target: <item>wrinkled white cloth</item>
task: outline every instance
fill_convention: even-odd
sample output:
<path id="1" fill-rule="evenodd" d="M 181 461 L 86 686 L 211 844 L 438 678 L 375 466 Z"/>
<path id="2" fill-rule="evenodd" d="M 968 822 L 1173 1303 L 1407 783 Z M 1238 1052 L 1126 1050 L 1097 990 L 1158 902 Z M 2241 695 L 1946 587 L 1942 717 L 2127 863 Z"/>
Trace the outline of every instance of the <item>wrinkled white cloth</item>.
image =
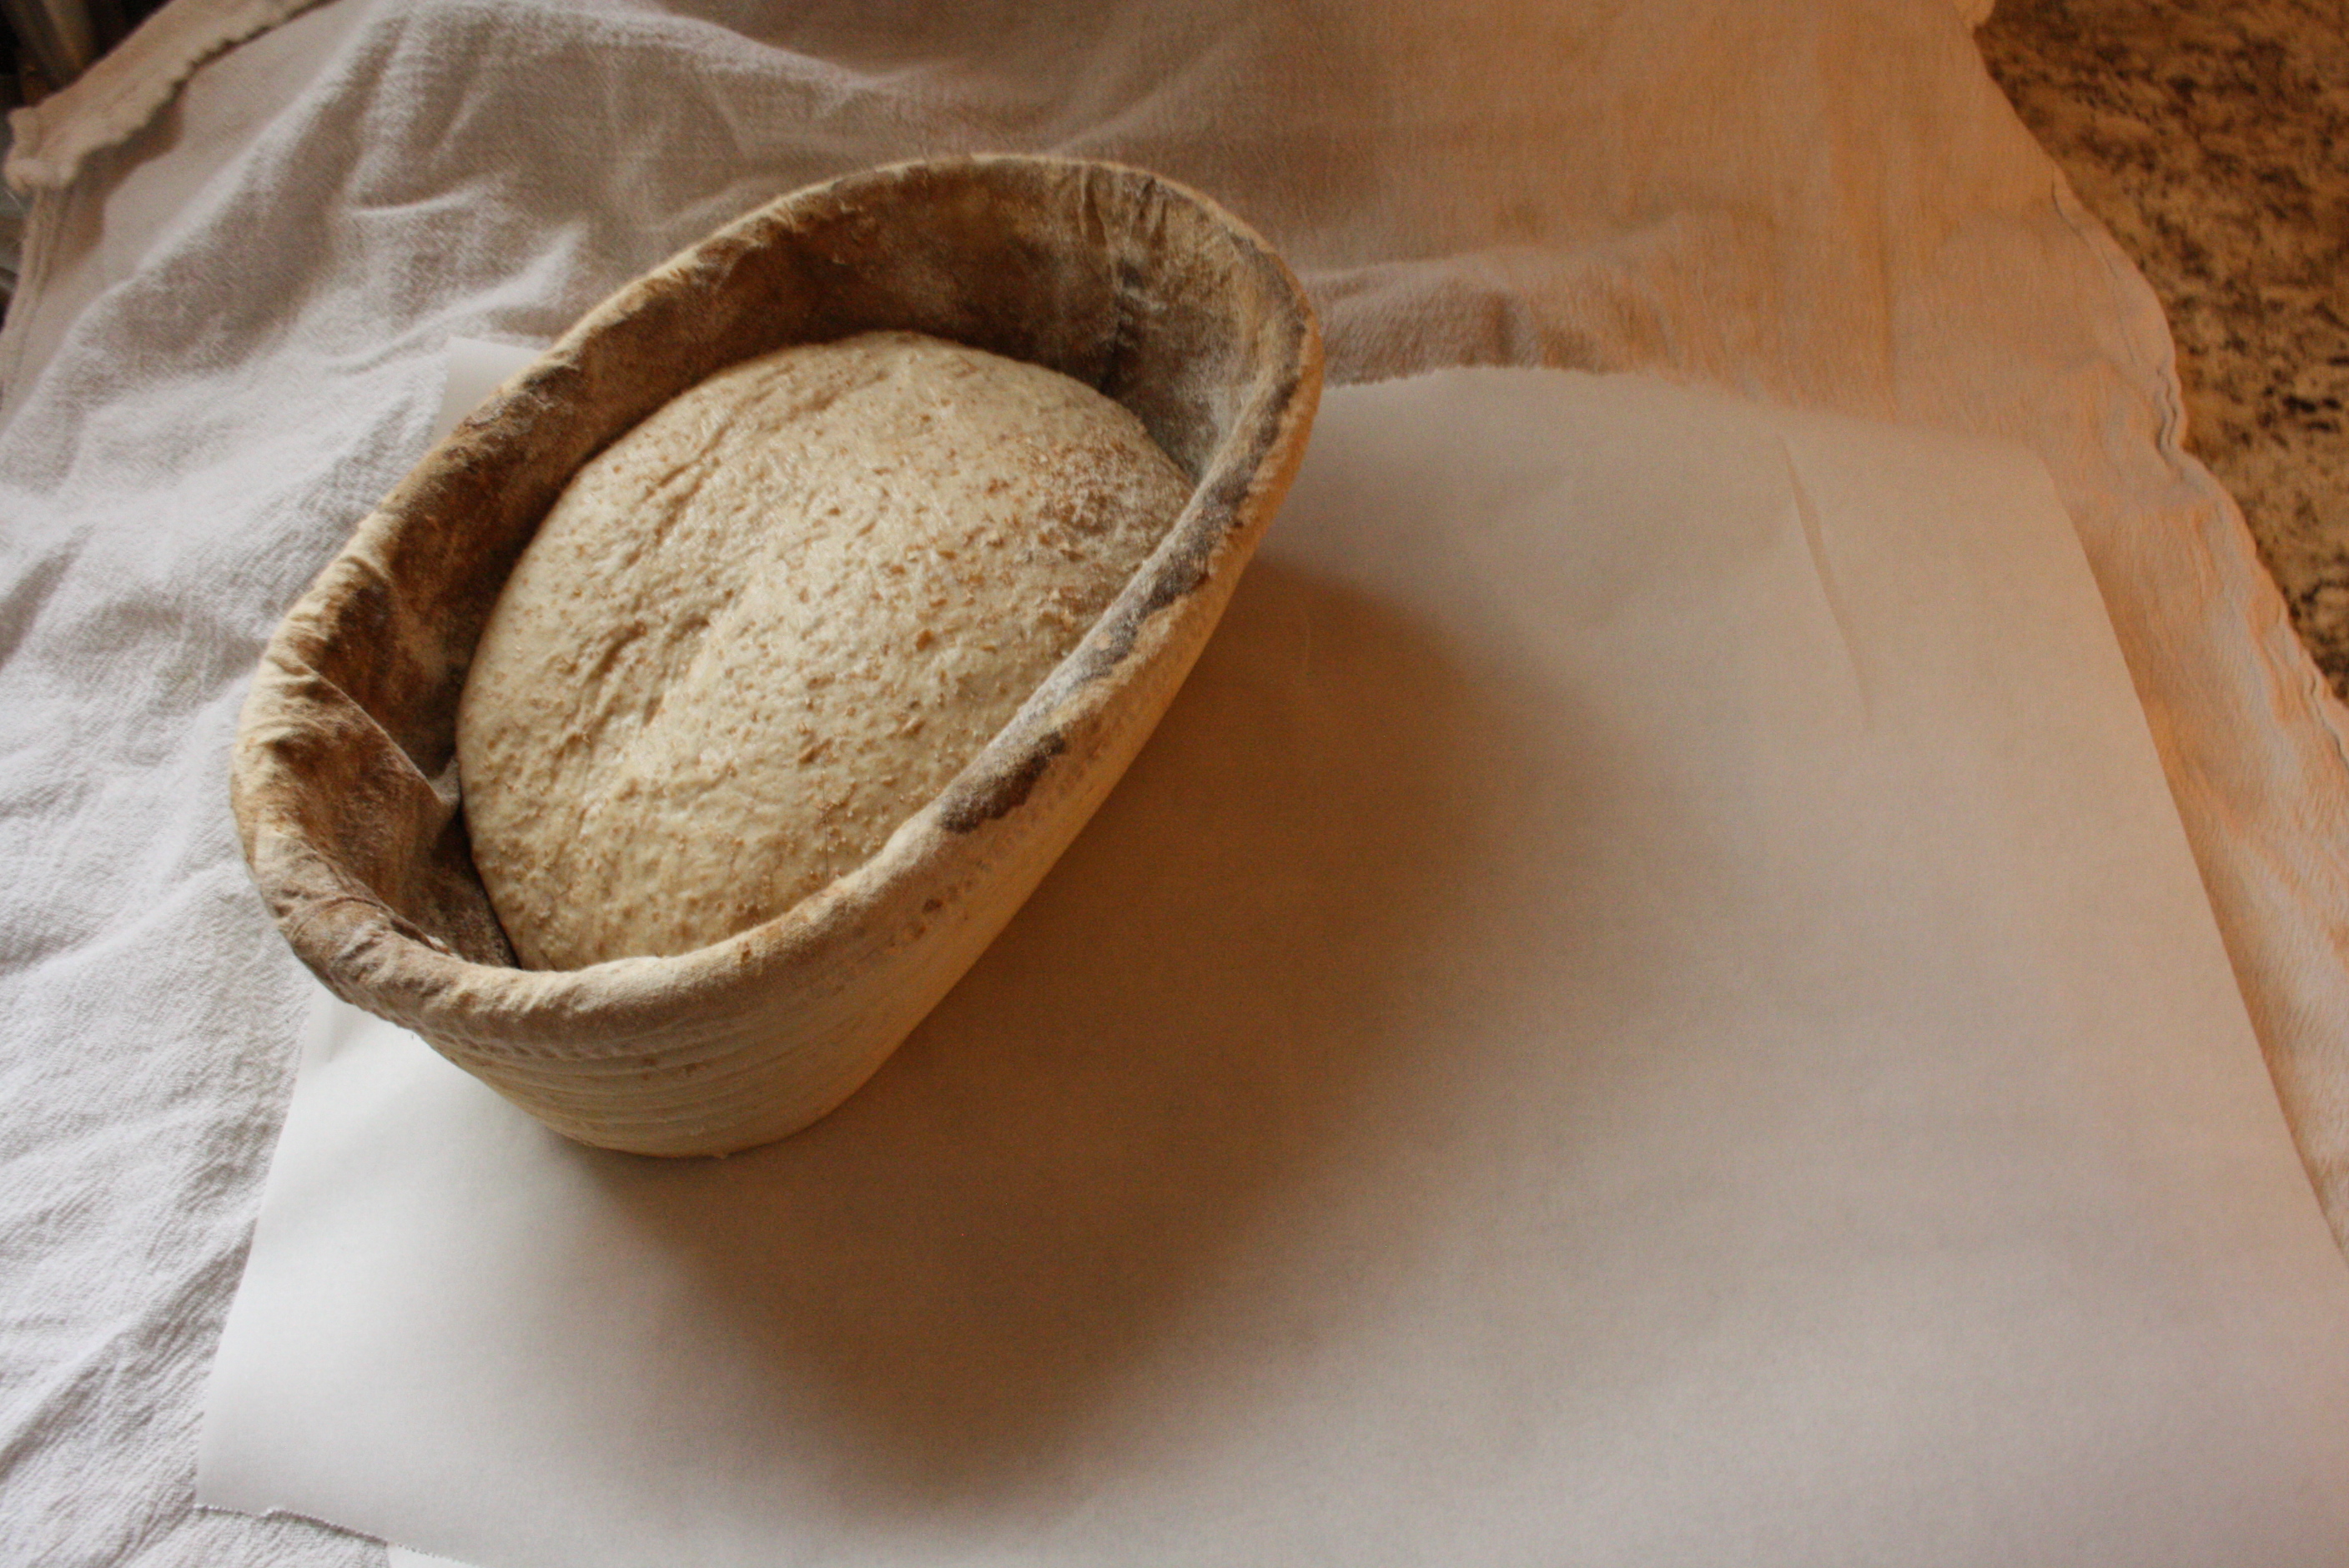
<path id="1" fill-rule="evenodd" d="M 828 174 L 905 156 L 1004 148 L 1112 157 L 1153 167 L 1211 191 L 1272 237 L 1314 290 L 1340 380 L 1462 361 L 1650 370 L 1775 399 L 2022 439 L 2047 461 L 2098 575 L 2287 1109 L 2338 1231 L 2349 1208 L 2349 785 L 2342 716 L 2299 646 L 2230 502 L 2187 454 L 2167 331 L 2152 296 L 2011 115 L 1949 0 L 1562 0 L 1518 5 L 1147 4 L 761 5 L 748 0 L 335 0 L 201 66 L 155 120 L 118 146 L 89 135 L 74 173 L 37 200 L 23 293 L 0 340 L 0 1559 L 69 1565 L 373 1563 L 379 1548 L 305 1524 L 199 1514 L 190 1506 L 198 1393 L 243 1253 L 290 1078 L 305 982 L 249 890 L 225 810 L 225 758 L 246 676 L 278 614 L 425 446 L 449 336 L 547 339 L 613 287 L 756 202 Z"/>
<path id="2" fill-rule="evenodd" d="M 119 144 L 145 128 L 196 67 L 216 54 L 306 9 L 317 0 L 179 0 L 152 13 L 132 34 L 69 85 L 40 104 L 12 110 L 5 174 L 11 185 L 20 191 L 61 188 L 72 181 L 90 153 Z"/>

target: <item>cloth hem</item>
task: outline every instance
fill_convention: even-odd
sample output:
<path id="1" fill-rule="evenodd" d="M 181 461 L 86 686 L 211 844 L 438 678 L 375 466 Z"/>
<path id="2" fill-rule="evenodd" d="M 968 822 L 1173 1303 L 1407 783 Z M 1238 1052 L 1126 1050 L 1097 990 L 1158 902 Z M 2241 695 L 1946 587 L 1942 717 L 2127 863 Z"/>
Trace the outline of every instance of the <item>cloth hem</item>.
<path id="1" fill-rule="evenodd" d="M 20 194 L 61 189 L 76 178 L 88 156 L 136 135 L 173 98 L 181 84 L 205 61 L 316 5 L 320 0 L 171 0 L 77 80 L 36 106 L 12 111 L 9 121 L 14 141 L 1 175 Z"/>

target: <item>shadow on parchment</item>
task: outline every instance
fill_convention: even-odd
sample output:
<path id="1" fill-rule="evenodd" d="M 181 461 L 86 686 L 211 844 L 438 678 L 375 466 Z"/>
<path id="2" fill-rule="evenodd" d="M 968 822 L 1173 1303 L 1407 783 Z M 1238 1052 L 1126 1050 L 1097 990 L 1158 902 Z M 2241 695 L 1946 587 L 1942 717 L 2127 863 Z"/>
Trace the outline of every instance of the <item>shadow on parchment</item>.
<path id="1" fill-rule="evenodd" d="M 1421 997 L 1463 985 L 1430 939 L 1481 920 L 1479 891 L 1507 873 L 1509 828 L 1474 770 L 1508 764 L 1506 721 L 1427 631 L 1361 595 L 1268 559 L 1254 566 L 1196 673 L 1119 789 L 998 943 L 874 1079 L 833 1117 L 785 1142 L 725 1162 L 730 1183 L 758 1174 L 720 1209 L 699 1202 L 701 1164 L 591 1156 L 613 1207 L 674 1256 L 708 1322 L 775 1376 L 764 1399 L 862 1505 L 915 1513 L 1004 1500 L 1048 1479 L 1154 1352 L 1281 1267 L 1280 1236 L 1303 1208 L 1375 1206 L 1378 1184 L 1409 1179 L 1416 1105 L 1442 1099 L 1446 1040 L 1413 1024 Z M 1415 1246 L 1407 1226 L 1357 1222 L 1353 1245 L 1383 1251 Z"/>

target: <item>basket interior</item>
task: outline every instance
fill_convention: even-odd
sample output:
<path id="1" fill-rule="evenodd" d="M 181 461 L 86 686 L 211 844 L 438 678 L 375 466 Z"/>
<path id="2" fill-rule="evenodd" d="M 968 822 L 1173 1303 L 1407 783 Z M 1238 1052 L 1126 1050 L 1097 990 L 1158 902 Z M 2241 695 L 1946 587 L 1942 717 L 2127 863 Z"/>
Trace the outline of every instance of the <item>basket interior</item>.
<path id="1" fill-rule="evenodd" d="M 269 721 L 249 725 L 238 773 L 240 817 L 264 794 L 300 846 L 283 887 L 272 887 L 269 853 L 245 822 L 257 875 L 292 934 L 304 899 L 375 904 L 397 934 L 481 965 L 514 964 L 471 858 L 454 761 L 455 711 L 475 642 L 511 567 L 568 479 L 586 460 L 676 394 L 729 365 L 790 345 L 885 329 L 916 330 L 1049 366 L 1089 383 L 1128 407 L 1202 489 L 1175 527 L 1211 530 L 1240 498 L 1258 454 L 1228 449 L 1243 425 L 1261 423 L 1264 367 L 1299 359 L 1295 287 L 1275 259 L 1214 210 L 1140 170 L 1035 160 L 978 160 L 880 170 L 799 194 L 739 221 L 607 302 L 436 449 L 367 521 L 281 630 L 264 665 Z M 272 788 L 248 789 L 248 774 L 268 776 Z"/>

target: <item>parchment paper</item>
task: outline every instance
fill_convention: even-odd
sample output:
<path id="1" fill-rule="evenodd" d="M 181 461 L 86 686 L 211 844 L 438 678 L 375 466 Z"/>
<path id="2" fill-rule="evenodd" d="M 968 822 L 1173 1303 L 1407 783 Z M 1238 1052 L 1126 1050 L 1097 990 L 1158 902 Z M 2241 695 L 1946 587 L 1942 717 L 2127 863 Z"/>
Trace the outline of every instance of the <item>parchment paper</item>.
<path id="1" fill-rule="evenodd" d="M 1330 394 L 1303 479 L 1193 680 L 1127 780 L 997 946 L 864 1091 L 806 1135 L 726 1162 L 657 1163 L 564 1145 L 391 1026 L 336 1008 L 315 1032 L 210 1394 L 200 1496 L 211 1506 L 299 1511 L 493 1568 L 608 1564 L 2335 1564 L 2349 1532 L 2349 1284 L 2291 1147 L 2095 587 L 2044 472 L 2020 449 L 1772 411 L 1638 379 L 1464 370 Z"/>

